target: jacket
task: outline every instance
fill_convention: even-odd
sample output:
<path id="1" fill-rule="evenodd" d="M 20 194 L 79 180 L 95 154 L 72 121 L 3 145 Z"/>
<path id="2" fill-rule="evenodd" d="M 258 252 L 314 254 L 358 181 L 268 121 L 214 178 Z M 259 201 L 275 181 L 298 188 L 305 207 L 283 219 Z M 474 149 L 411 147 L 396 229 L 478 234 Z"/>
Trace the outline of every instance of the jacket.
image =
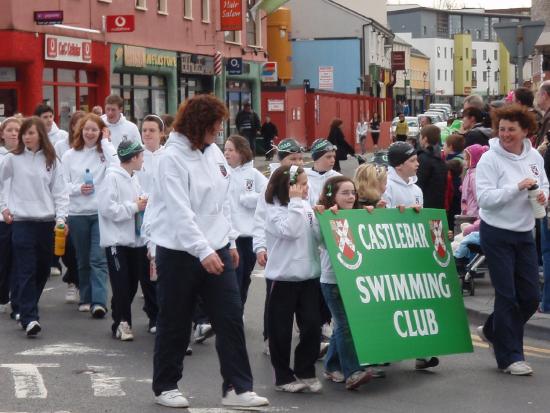
<path id="1" fill-rule="evenodd" d="M 404 181 L 397 173 L 394 167 L 390 166 L 388 170 L 388 178 L 386 190 L 382 196 L 382 197 L 387 203 L 387 208 L 394 208 L 401 205 L 407 207 L 411 207 L 415 205 L 423 206 L 424 203 L 422 190 L 415 184 L 417 181 L 417 177 L 415 176 L 409 178 L 408 182 Z"/>
<path id="2" fill-rule="evenodd" d="M 235 168 L 230 168 L 231 172 L 229 190 L 228 194 L 231 212 L 232 223 L 239 236 L 248 237 L 253 236 L 254 217 L 255 211 L 261 194 L 263 194 L 268 181 L 263 174 L 254 167 L 252 161 Z"/>
<path id="3" fill-rule="evenodd" d="M 424 199 L 424 207 L 429 208 L 434 208 L 443 209 L 445 206 L 445 192 L 447 184 L 447 166 L 445 162 L 441 157 L 441 150 L 439 146 L 434 147 L 430 146 L 425 149 L 419 151 L 418 156 L 419 166 L 417 172 L 417 184 L 422 191 Z"/>
<path id="4" fill-rule="evenodd" d="M 62 159 L 63 177 L 66 183 L 70 198 L 69 211 L 69 215 L 94 215 L 98 213 L 98 194 L 102 186 L 108 166 L 118 165 L 119 161 L 113 146 L 107 139 L 102 139 L 101 144 L 103 153 L 99 153 L 95 146 L 90 148 L 85 146 L 80 150 L 71 149 L 64 154 Z M 84 176 L 87 168 L 93 177 L 94 193 L 87 195 L 83 195 L 81 191 L 81 187 L 84 183 Z"/>
<path id="5" fill-rule="evenodd" d="M 487 146 L 489 141 L 492 137 L 492 128 L 484 127 L 482 123 L 477 123 L 479 124 L 475 124 L 473 128 L 464 134 L 465 147 L 472 146 L 470 145 L 478 144 L 482 146 Z"/>
<path id="6" fill-rule="evenodd" d="M 465 149 L 469 156 L 469 161 L 467 166 L 467 170 L 463 178 L 461 190 L 461 213 L 464 215 L 477 217 L 479 212 L 478 211 L 479 207 L 477 201 L 475 184 L 476 168 L 479 161 L 488 148 L 488 147 L 475 144 Z"/>
<path id="7" fill-rule="evenodd" d="M 68 138 L 68 132 L 67 132 L 63 130 L 59 129 L 55 122 L 53 122 L 52 126 L 49 132 L 48 133 L 48 137 L 53 146 L 58 142 Z"/>
<path id="8" fill-rule="evenodd" d="M 60 163 L 56 161 L 51 168 L 47 168 L 45 155 L 41 149 L 35 153 L 25 148 L 23 152 L 18 155 L 11 153 L 6 154 L 0 170 L 0 212 L 8 208 L 16 221 L 32 220 L 41 221 L 65 220 L 68 214 L 69 197 L 63 177 Z M 6 195 L 5 189 L 9 184 L 9 190 Z"/>
<path id="9" fill-rule="evenodd" d="M 339 127 L 335 127 L 331 129 L 327 140 L 337 147 L 336 156 L 337 160 L 346 160 L 348 155 L 354 155 L 355 151 L 353 147 L 347 142 L 343 133 Z"/>
<path id="10" fill-rule="evenodd" d="M 138 178 L 141 187 L 144 193 L 148 195 L 152 193 L 154 185 L 154 175 L 155 165 L 158 159 L 159 154 L 163 151 L 163 145 L 158 150 L 153 153 L 144 147 L 144 160 L 143 165 L 141 170 L 135 172 Z"/>
<path id="11" fill-rule="evenodd" d="M 54 146 L 55 151 L 58 158 L 61 159 L 65 153 L 66 152 L 72 148 L 69 144 L 68 135 L 67 138 L 57 141 Z"/>
<path id="12" fill-rule="evenodd" d="M 303 281 L 320 277 L 320 265 L 319 248 L 320 236 L 315 215 L 307 200 L 299 198 L 292 198 L 287 206 L 282 206 L 276 199 L 274 204 L 267 204 L 266 213 L 266 244 L 269 256 L 265 270 L 265 277 L 272 280 L 281 281 Z"/>
<path id="13" fill-rule="evenodd" d="M 139 223 L 137 215 L 139 211 L 136 200 L 141 194 L 141 188 L 138 180 L 135 174 L 131 176 L 125 169 L 118 165 L 108 167 L 103 184 L 100 190 L 99 214 L 100 244 L 101 247 L 123 246 L 132 247 L 139 247 L 145 245 L 145 240 L 139 233 L 140 231 L 136 227 Z"/>
<path id="14" fill-rule="evenodd" d="M 205 147 L 204 151 L 193 149 L 189 140 L 186 136 L 173 131 L 159 156 L 154 175 L 155 185 L 147 207 L 154 208 L 157 212 L 150 217 L 150 238 L 153 243 L 165 248 L 187 252 L 201 260 L 229 244 L 234 248 L 237 235 L 232 226 L 229 202 L 229 192 L 230 169 L 220 149 L 214 144 Z"/>
<path id="15" fill-rule="evenodd" d="M 267 183 L 263 189 L 259 196 L 254 214 L 252 234 L 253 238 L 253 250 L 256 254 L 261 251 L 266 251 L 265 230 L 265 226 L 266 212 L 267 204 L 265 198 L 265 192 L 267 187 Z M 280 168 L 280 163 L 269 163 L 270 177 L 279 166 Z"/>
<path id="16" fill-rule="evenodd" d="M 125 118 L 125 116 L 121 113 L 119 120 L 114 123 L 109 123 L 106 113 L 100 117 L 105 123 L 109 129 L 110 133 L 110 139 L 115 149 L 116 150 L 121 142 L 126 139 L 141 143 L 141 136 L 138 129 L 136 125 Z"/>
<path id="17" fill-rule="evenodd" d="M 327 180 L 332 177 L 342 175 L 338 172 L 333 170 L 332 169 L 323 173 L 319 173 L 312 168 L 305 168 L 305 171 L 308 178 L 308 196 L 309 202 L 312 207 L 318 204 L 319 199 L 324 185 Z"/>
<path id="18" fill-rule="evenodd" d="M 509 152 L 502 148 L 498 138 L 492 138 L 490 142 L 490 149 L 482 157 L 477 166 L 476 179 L 476 187 L 480 218 L 489 225 L 499 228 L 519 232 L 524 232 L 532 230 L 535 224 L 535 220 L 528 198 L 528 190 L 518 190 L 518 183 L 526 178 L 533 178 L 537 180 L 539 188 L 548 196 L 549 183 L 544 170 L 543 159 L 537 151 L 532 148 L 529 140 L 525 139 L 522 153 L 518 155 Z"/>
<path id="19" fill-rule="evenodd" d="M 402 121 L 398 121 L 396 124 L 395 133 L 396 137 L 398 135 L 407 135 L 409 131 L 409 129 L 408 124 L 406 120 Z"/>
<path id="20" fill-rule="evenodd" d="M 11 184 L 11 178 L 9 178 L 5 183 L 3 187 L 3 196 L 0 196 L 0 198 L 5 199 L 3 200 L 7 201 L 10 190 Z M 6 155 L 9 153 L 7 149 L 3 146 L 0 146 L 0 172 L 1 170 L 2 164 L 5 159 Z M 2 214 L 0 212 L 0 222 L 4 222 L 4 219 Z"/>

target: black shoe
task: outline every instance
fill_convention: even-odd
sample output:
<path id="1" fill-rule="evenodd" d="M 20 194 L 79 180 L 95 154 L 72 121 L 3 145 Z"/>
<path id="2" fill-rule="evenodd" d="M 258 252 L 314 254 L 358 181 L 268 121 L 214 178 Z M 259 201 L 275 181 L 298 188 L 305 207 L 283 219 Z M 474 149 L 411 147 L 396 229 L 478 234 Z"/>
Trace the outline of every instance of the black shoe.
<path id="1" fill-rule="evenodd" d="M 435 367 L 440 364 L 439 363 L 439 359 L 436 357 L 432 357 L 428 359 L 424 358 L 422 358 L 416 359 L 415 367 L 417 370 L 421 370 L 429 368 Z"/>
<path id="2" fill-rule="evenodd" d="M 25 327 L 26 335 L 29 337 L 33 337 L 37 335 L 41 330 L 41 327 L 38 321 L 32 321 Z"/>

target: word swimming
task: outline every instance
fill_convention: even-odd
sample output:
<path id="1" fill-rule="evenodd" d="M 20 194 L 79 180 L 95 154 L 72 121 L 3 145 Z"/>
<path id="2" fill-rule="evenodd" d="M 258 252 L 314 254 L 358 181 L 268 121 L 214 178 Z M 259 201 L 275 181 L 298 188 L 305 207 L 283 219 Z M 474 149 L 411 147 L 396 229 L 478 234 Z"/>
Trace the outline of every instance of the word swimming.
<path id="1" fill-rule="evenodd" d="M 359 236 L 363 245 L 366 250 L 395 249 L 401 249 L 426 248 L 430 248 L 426 235 L 426 231 L 424 225 L 420 223 L 404 223 L 388 224 L 383 224 L 368 225 L 362 224 L 358 225 Z"/>
<path id="2" fill-rule="evenodd" d="M 441 273 L 437 274 L 433 273 L 410 273 L 408 274 L 388 274 L 372 276 L 360 276 L 356 277 L 356 285 L 359 292 L 362 303 L 368 304 L 373 300 L 376 302 L 393 301 L 426 299 L 451 298 L 451 291 L 446 279 L 446 273 Z"/>

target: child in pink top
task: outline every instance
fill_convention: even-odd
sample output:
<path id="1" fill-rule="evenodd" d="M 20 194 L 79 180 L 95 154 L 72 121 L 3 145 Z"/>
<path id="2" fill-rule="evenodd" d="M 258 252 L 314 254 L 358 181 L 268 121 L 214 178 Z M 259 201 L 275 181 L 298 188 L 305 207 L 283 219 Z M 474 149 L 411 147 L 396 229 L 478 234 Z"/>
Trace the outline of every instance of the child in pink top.
<path id="1" fill-rule="evenodd" d="M 488 146 L 482 146 L 478 144 L 474 144 L 464 149 L 464 160 L 467 171 L 463 179 L 461 205 L 462 215 L 473 216 L 478 217 L 478 209 L 479 209 L 476 196 L 476 183 L 475 181 L 476 167 L 483 153 L 488 150 Z"/>

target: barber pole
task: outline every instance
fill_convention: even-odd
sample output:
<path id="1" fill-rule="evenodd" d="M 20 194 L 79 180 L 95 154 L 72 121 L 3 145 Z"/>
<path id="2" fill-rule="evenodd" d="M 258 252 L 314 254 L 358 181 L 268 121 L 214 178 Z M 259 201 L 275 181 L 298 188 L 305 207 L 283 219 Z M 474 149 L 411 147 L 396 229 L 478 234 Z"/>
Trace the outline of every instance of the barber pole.
<path id="1" fill-rule="evenodd" d="M 222 74 L 222 61 L 223 56 L 221 52 L 220 51 L 216 51 L 216 52 L 214 55 L 214 74 L 218 76 Z"/>

